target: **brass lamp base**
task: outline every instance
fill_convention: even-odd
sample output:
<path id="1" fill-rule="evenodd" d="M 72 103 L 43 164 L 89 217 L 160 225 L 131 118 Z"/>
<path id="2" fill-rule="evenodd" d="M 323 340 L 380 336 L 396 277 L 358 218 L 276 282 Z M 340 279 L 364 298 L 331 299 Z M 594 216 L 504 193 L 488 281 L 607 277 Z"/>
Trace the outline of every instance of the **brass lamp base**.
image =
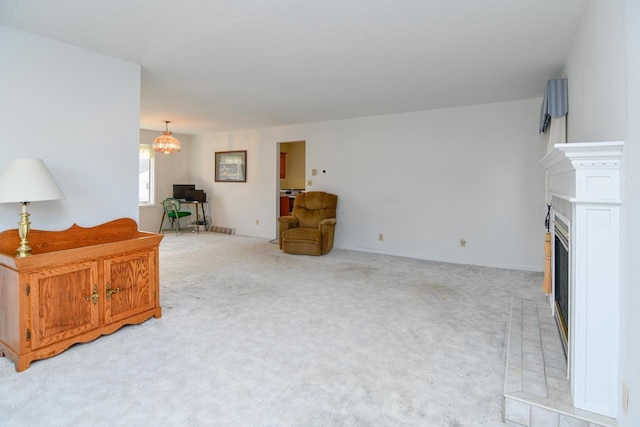
<path id="1" fill-rule="evenodd" d="M 21 240 L 20 245 L 16 251 L 16 257 L 20 258 L 32 255 L 31 250 L 32 249 L 28 244 L 27 238 L 30 230 L 30 224 L 29 217 L 30 215 L 27 211 L 27 207 L 29 204 L 29 202 L 22 202 L 22 208 L 21 219 L 18 224 L 19 226 L 18 230 Z"/>

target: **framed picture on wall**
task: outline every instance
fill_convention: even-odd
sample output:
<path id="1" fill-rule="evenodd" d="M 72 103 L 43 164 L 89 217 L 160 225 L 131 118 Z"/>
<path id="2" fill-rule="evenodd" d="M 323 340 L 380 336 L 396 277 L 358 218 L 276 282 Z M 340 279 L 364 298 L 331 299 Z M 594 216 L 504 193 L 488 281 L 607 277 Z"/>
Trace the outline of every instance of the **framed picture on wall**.
<path id="1" fill-rule="evenodd" d="M 246 168 L 247 150 L 242 151 L 237 151 L 215 152 L 215 182 L 246 182 Z"/>

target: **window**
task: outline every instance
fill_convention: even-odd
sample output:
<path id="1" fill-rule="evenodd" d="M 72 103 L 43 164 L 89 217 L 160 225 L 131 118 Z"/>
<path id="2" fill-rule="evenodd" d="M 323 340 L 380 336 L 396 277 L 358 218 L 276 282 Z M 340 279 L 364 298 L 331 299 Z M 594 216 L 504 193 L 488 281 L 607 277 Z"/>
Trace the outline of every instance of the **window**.
<path id="1" fill-rule="evenodd" d="M 152 147 L 150 144 L 139 144 L 139 206 L 152 205 L 155 203 L 154 197 L 154 186 L 155 182 L 154 165 L 154 159 Z"/>

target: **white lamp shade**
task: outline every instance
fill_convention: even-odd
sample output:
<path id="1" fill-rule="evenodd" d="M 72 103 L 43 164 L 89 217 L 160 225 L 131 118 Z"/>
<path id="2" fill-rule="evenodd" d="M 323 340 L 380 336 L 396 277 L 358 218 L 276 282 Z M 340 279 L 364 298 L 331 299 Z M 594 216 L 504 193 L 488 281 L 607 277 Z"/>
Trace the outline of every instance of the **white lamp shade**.
<path id="1" fill-rule="evenodd" d="M 53 200 L 61 199 L 65 197 L 47 167 L 41 159 L 12 159 L 0 177 L 0 203 L 19 202 L 27 202 Z"/>

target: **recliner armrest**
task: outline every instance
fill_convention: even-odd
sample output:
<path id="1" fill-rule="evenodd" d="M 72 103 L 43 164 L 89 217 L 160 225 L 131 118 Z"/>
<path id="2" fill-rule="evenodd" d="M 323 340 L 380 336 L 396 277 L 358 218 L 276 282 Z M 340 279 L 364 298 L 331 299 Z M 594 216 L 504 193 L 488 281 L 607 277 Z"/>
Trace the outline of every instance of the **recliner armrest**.
<path id="1" fill-rule="evenodd" d="M 331 249 L 333 247 L 334 233 L 336 222 L 336 218 L 330 218 L 322 220 L 319 224 L 318 227 L 322 237 L 321 246 L 321 253 L 324 254 L 328 253 Z"/>
<path id="2" fill-rule="evenodd" d="M 292 216 L 282 216 L 278 218 L 278 221 L 281 227 L 284 226 L 288 228 L 294 228 L 298 226 L 298 220 L 296 217 Z"/>
<path id="3" fill-rule="evenodd" d="M 318 224 L 319 229 L 324 225 L 335 225 L 336 223 L 336 219 L 334 218 L 330 218 L 320 221 L 319 226 Z"/>
<path id="4" fill-rule="evenodd" d="M 298 227 L 298 219 L 293 216 L 282 216 L 278 218 L 279 228 L 278 232 L 279 242 L 279 246 L 282 250 L 283 239 L 282 234 L 285 230 Z"/>
<path id="5" fill-rule="evenodd" d="M 318 226 L 318 230 L 324 235 L 324 234 L 329 233 L 333 236 L 333 230 L 335 227 L 336 223 L 336 219 L 334 218 L 329 218 L 323 220 L 319 222 Z"/>

